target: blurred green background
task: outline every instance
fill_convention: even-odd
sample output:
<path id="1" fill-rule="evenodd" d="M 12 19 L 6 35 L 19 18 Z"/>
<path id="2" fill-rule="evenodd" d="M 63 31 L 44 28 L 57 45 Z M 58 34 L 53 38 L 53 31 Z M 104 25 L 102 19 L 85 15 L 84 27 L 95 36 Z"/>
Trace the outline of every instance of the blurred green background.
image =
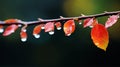
<path id="1" fill-rule="evenodd" d="M 34 25 L 27 28 L 28 37 L 28 41 L 24 43 L 20 41 L 20 35 L 19 37 L 20 29 L 19 29 L 13 34 L 7 37 L 3 37 L 1 33 L 0 36 L 0 66 L 22 66 L 20 67 L 27 66 L 32 66 L 36 67 L 43 66 L 54 66 L 58 67 L 77 66 L 119 66 L 120 64 L 120 56 L 119 52 L 120 44 L 119 39 L 120 41 L 120 25 L 119 21 L 114 25 L 108 29 L 110 37 L 110 40 L 109 45 L 106 52 L 103 51 L 94 46 L 90 37 L 90 28 L 85 28 L 83 29 L 82 25 L 78 25 L 76 22 L 76 29 L 74 33 L 69 37 L 65 37 L 63 30 L 59 31 L 55 30 L 55 34 L 51 36 L 47 33 L 44 33 L 44 31 L 41 32 L 41 36 L 39 39 L 35 39 L 32 35 L 32 31 L 34 27 Z M 69 17 L 72 16 L 79 16 L 82 14 L 86 15 L 90 15 L 104 12 L 105 11 L 116 11 L 120 10 L 120 0 L 0 0 L 0 20 L 5 20 L 11 18 L 17 18 L 26 21 L 30 21 L 37 20 L 37 18 L 49 19 L 58 18 L 61 16 Z M 104 24 L 108 17 L 102 17 L 98 18 L 99 23 L 100 23 Z"/>

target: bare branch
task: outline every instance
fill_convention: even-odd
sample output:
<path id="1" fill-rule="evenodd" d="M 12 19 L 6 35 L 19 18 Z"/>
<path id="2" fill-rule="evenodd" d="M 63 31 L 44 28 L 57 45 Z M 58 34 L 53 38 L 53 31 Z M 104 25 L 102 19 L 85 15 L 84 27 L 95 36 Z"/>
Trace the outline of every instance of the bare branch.
<path id="1" fill-rule="evenodd" d="M 5 23 L 4 21 L 0 21 L 0 25 L 5 25 L 16 24 L 29 25 L 42 24 L 49 22 L 56 22 L 60 21 L 58 22 L 70 20 L 72 19 L 75 20 L 82 20 L 83 19 L 95 17 L 95 18 L 105 16 L 113 15 L 120 14 L 120 11 L 116 11 L 110 12 L 104 11 L 106 12 L 98 14 L 92 15 L 86 15 L 88 16 L 84 15 L 84 17 L 82 13 L 82 16 L 74 17 L 64 17 L 60 16 L 60 18 L 54 19 L 44 19 L 38 18 L 38 21 L 27 21 L 29 22 L 25 21 L 21 21 L 14 23 Z"/>

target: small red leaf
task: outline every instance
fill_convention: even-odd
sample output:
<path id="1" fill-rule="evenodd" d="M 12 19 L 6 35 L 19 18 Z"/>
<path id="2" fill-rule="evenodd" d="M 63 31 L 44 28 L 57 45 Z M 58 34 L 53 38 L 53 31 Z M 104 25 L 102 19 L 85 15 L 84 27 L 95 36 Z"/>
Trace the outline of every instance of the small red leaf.
<path id="1" fill-rule="evenodd" d="M 27 41 L 27 34 L 25 29 L 23 30 L 21 30 L 20 35 L 22 43 L 23 42 Z"/>
<path id="2" fill-rule="evenodd" d="M 8 19 L 3 22 L 7 23 L 17 23 L 19 21 L 16 19 Z"/>
<path id="3" fill-rule="evenodd" d="M 97 23 L 98 25 L 98 20 L 96 19 L 94 19 L 92 25 L 91 23 L 90 27 L 94 27 Z"/>
<path id="4" fill-rule="evenodd" d="M 54 22 L 49 22 L 45 24 L 45 32 L 55 31 L 54 30 Z"/>
<path id="5" fill-rule="evenodd" d="M 3 36 L 8 36 L 16 31 L 18 27 L 18 25 L 13 24 L 9 26 L 8 26 L 5 30 L 3 34 Z"/>
<path id="6" fill-rule="evenodd" d="M 109 35 L 107 30 L 104 25 L 100 24 L 97 24 L 92 28 L 91 33 L 91 38 L 96 46 L 99 48 L 104 50 L 105 52 L 107 47 L 108 46 L 109 40 Z"/>
<path id="7" fill-rule="evenodd" d="M 93 18 L 88 18 L 84 20 L 83 26 L 84 28 L 92 25 L 93 23 Z"/>
<path id="8" fill-rule="evenodd" d="M 75 25 L 74 20 L 69 20 L 64 23 L 64 28 L 63 29 L 65 33 L 66 36 L 70 36 L 75 30 Z"/>
<path id="9" fill-rule="evenodd" d="M 58 31 L 59 30 L 61 29 L 61 23 L 60 22 L 56 22 L 55 25 Z"/>
<path id="10" fill-rule="evenodd" d="M 33 34 L 35 38 L 39 38 L 40 37 L 39 33 L 41 32 L 41 25 L 37 25 L 37 27 L 36 25 L 33 31 Z"/>
<path id="11" fill-rule="evenodd" d="M 113 15 L 109 17 L 105 24 L 106 29 L 107 28 L 110 27 L 116 23 L 119 17 L 119 15 Z"/>

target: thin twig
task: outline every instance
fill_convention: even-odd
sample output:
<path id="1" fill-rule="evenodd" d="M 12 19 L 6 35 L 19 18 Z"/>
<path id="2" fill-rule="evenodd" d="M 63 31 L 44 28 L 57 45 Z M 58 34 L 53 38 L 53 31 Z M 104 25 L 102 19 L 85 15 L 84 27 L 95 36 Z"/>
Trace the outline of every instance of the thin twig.
<path id="1" fill-rule="evenodd" d="M 60 21 L 58 22 L 70 20 L 72 19 L 75 20 L 82 20 L 83 19 L 95 17 L 95 18 L 105 16 L 113 15 L 120 14 L 120 11 L 106 12 L 106 11 L 103 13 L 92 15 L 86 15 L 88 16 L 84 15 L 85 16 L 81 15 L 83 16 L 73 17 L 64 17 L 60 16 L 60 18 L 56 19 L 43 19 L 39 18 L 38 21 L 32 21 L 26 22 L 28 21 L 22 21 L 15 23 L 5 23 L 4 21 L 0 21 L 0 25 L 6 25 L 15 24 L 19 24 L 26 25 L 24 24 L 29 25 L 41 24 L 44 23 L 42 24 L 49 22 L 56 22 Z"/>

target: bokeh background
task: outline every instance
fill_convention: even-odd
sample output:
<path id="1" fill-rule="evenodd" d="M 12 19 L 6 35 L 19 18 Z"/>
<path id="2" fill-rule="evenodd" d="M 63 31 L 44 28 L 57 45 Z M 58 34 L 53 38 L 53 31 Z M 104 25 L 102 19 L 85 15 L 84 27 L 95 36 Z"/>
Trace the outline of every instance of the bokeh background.
<path id="1" fill-rule="evenodd" d="M 51 36 L 47 33 L 44 33 L 44 29 L 41 33 L 41 37 L 39 39 L 35 39 L 32 35 L 32 31 L 34 27 L 34 25 L 27 28 L 28 37 L 28 41 L 24 43 L 20 41 L 20 35 L 19 37 L 20 29 L 19 29 L 13 34 L 7 37 L 3 37 L 1 33 L 0 36 L 0 66 L 19 66 L 21 67 L 26 66 L 30 67 L 35 66 L 33 67 L 47 66 L 66 67 L 81 66 L 85 67 L 86 66 L 120 66 L 120 22 L 118 19 L 118 22 L 110 28 L 108 29 L 110 37 L 110 40 L 109 45 L 106 52 L 102 51 L 102 50 L 97 48 L 93 43 L 90 37 L 90 28 L 87 28 L 83 29 L 82 25 L 78 25 L 76 22 L 76 29 L 74 33 L 69 37 L 65 37 L 63 30 L 59 31 L 55 30 L 55 34 Z M 0 0 L 0 20 L 5 20 L 11 18 L 17 18 L 26 21 L 30 21 L 37 20 L 37 18 L 50 19 L 59 18 L 59 16 L 63 16 L 67 17 L 74 16 L 80 16 L 81 14 L 88 15 L 94 14 L 101 13 L 105 11 L 116 11 L 120 10 L 120 0 Z M 102 17 L 98 18 L 99 22 L 100 23 L 104 24 L 108 17 Z"/>

